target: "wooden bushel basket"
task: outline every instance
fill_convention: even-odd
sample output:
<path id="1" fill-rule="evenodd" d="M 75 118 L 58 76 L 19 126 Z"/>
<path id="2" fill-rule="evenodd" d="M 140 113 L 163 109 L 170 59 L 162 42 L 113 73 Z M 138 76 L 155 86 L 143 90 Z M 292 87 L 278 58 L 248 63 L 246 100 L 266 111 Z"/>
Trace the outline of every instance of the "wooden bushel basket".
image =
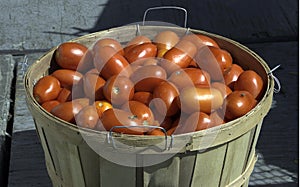
<path id="1" fill-rule="evenodd" d="M 35 122 L 36 129 L 42 145 L 48 172 L 54 186 L 75 187 L 93 186 L 102 187 L 114 187 L 123 186 L 127 187 L 150 186 L 194 187 L 205 186 L 247 186 L 257 158 L 255 150 L 263 120 L 270 109 L 272 101 L 274 85 L 274 79 L 267 73 L 271 71 L 266 63 L 256 54 L 243 45 L 229 39 L 202 31 L 190 29 L 194 33 L 200 33 L 213 38 L 223 48 L 227 50 L 232 54 L 234 61 L 245 69 L 251 69 L 257 72 L 263 79 L 266 86 L 264 95 L 256 107 L 244 116 L 223 125 L 217 129 L 213 128 L 201 131 L 168 137 L 150 136 L 142 136 L 114 134 L 108 138 L 108 132 L 102 132 L 85 129 L 80 129 L 75 125 L 60 120 L 44 110 L 33 98 L 33 86 L 42 76 L 47 75 L 52 56 L 56 48 L 51 50 L 30 66 L 24 77 L 28 108 L 31 112 Z M 141 162 L 148 157 L 154 156 L 158 159 L 160 155 L 173 154 L 170 158 L 153 166 L 135 167 L 120 165 L 109 161 L 98 154 L 89 146 L 83 138 L 83 134 L 104 145 L 109 150 L 116 152 L 120 149 L 127 151 L 143 149 L 145 151 L 137 158 Z M 97 40 L 103 38 L 113 38 L 121 42 L 127 42 L 136 35 L 137 27 L 134 25 L 130 25 L 111 29 L 83 36 L 72 40 L 90 46 Z M 179 33 L 185 33 L 186 29 L 182 28 L 159 26 L 139 26 L 140 32 L 152 39 L 159 31 L 171 29 Z M 157 152 L 146 147 L 158 143 L 163 148 L 165 143 L 168 147 L 172 142 L 172 147 Z M 214 140 L 209 145 L 203 144 L 201 140 L 209 135 L 214 136 Z M 114 147 L 108 139 L 113 137 L 113 142 L 127 142 L 121 147 Z M 184 146 L 179 142 L 184 142 Z"/>

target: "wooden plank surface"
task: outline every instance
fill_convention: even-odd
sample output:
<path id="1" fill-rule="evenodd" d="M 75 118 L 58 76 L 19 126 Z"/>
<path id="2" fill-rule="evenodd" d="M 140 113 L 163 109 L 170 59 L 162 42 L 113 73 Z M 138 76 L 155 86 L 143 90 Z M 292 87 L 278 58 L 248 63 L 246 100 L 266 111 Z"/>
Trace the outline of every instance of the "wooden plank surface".
<path id="1" fill-rule="evenodd" d="M 9 152 L 10 132 L 11 124 L 12 115 L 10 110 L 11 104 L 11 87 L 13 84 L 14 71 L 15 61 L 14 61 L 12 56 L 10 55 L 0 55 L 0 186 L 5 184 L 7 181 L 6 176 L 7 178 L 7 171 L 9 164 L 8 165 L 9 157 Z"/>

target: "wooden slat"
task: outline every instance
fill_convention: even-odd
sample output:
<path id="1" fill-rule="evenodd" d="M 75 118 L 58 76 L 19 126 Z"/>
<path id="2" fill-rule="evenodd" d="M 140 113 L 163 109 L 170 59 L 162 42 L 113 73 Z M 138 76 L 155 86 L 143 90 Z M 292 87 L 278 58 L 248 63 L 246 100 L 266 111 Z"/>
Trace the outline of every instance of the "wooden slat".
<path id="1" fill-rule="evenodd" d="M 85 182 L 85 177 L 84 177 L 82 164 L 81 157 L 79 153 L 78 146 L 69 143 L 67 149 L 69 152 L 69 165 L 68 167 L 70 168 L 72 176 L 72 185 L 75 187 L 83 187 L 87 186 Z"/>
<path id="2" fill-rule="evenodd" d="M 179 187 L 186 187 L 191 185 L 193 176 L 194 176 L 195 168 L 195 163 L 197 160 L 197 153 L 194 152 L 190 154 L 183 154 L 181 157 L 180 164 L 179 183 Z"/>
<path id="3" fill-rule="evenodd" d="M 224 167 L 222 173 L 222 177 L 220 181 L 220 186 L 224 186 L 228 184 L 232 181 L 239 177 L 242 172 L 243 174 L 244 164 L 247 160 L 246 156 L 248 156 L 247 148 L 248 148 L 251 132 L 250 130 L 249 132 L 243 135 L 235 140 L 228 143 L 228 145 L 224 162 Z"/>
<path id="4" fill-rule="evenodd" d="M 220 177 L 222 174 L 222 168 L 226 151 L 226 145 L 223 145 L 210 150 L 208 150 L 204 152 L 200 152 L 197 154 L 194 168 L 194 172 L 191 184 L 192 187 L 203 186 L 208 186 L 206 187 L 213 186 L 218 186 Z"/>
<path id="5" fill-rule="evenodd" d="M 147 167 L 144 168 L 144 177 L 143 175 L 144 181 L 144 186 L 152 187 L 161 186 L 172 186 L 176 187 L 179 186 L 180 172 L 180 157 L 176 156 L 174 156 L 168 160 L 163 162 L 162 163 Z"/>
<path id="6" fill-rule="evenodd" d="M 99 175 L 100 181 L 100 187 L 104 187 L 108 186 L 119 187 L 127 186 L 134 187 L 136 183 L 135 176 L 136 178 L 136 169 L 133 167 L 129 167 L 118 165 L 107 160 L 101 157 L 99 157 L 99 163 L 100 177 Z"/>

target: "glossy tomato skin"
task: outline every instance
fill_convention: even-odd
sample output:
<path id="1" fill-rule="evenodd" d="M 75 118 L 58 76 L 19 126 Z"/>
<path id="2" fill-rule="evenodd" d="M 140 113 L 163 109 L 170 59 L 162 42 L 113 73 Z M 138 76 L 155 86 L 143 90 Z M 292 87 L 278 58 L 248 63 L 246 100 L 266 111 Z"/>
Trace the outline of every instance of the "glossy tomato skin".
<path id="1" fill-rule="evenodd" d="M 218 90 L 214 88 L 200 87 L 188 87 L 183 89 L 180 93 L 180 103 L 179 103 L 181 110 L 182 111 L 189 114 L 191 113 L 198 112 L 203 112 L 209 114 L 223 105 L 223 98 L 222 93 Z"/>
<path id="2" fill-rule="evenodd" d="M 134 85 L 132 81 L 127 77 L 123 76 L 119 76 L 113 75 L 115 76 L 110 77 L 106 82 L 103 89 L 103 93 L 106 99 L 114 106 L 120 106 L 122 105 L 133 98 L 134 94 Z"/>
<path id="3" fill-rule="evenodd" d="M 118 126 L 124 126 L 124 128 L 116 128 L 112 130 L 115 132 L 128 134 L 141 135 L 145 133 L 143 132 L 146 132 L 150 129 L 144 128 L 135 127 L 133 128 L 127 128 L 125 127 L 134 126 L 140 126 L 142 125 L 142 121 L 137 118 L 137 117 L 133 115 L 129 112 L 123 110 L 117 109 L 109 109 L 105 111 L 100 119 L 102 124 L 107 131 L 110 131 L 113 127 Z"/>
<path id="4" fill-rule="evenodd" d="M 54 71 L 51 75 L 58 79 L 60 82 L 62 87 L 71 89 L 73 86 L 79 84 L 82 80 L 83 75 L 80 72 L 72 70 L 66 69 L 61 69 Z"/>
<path id="5" fill-rule="evenodd" d="M 257 102 L 253 96 L 252 94 L 247 91 L 233 91 L 232 93 L 228 95 L 226 99 L 225 118 L 230 121 L 231 120 L 235 119 L 244 115 L 254 108 L 257 103 Z"/>
<path id="6" fill-rule="evenodd" d="M 263 90 L 264 84 L 262 79 L 255 71 L 251 70 L 247 70 L 243 72 L 242 72 L 236 81 L 234 85 L 234 90 L 243 90 L 247 91 L 252 94 L 254 98 L 259 100 L 262 96 L 263 94 Z"/>
<path id="7" fill-rule="evenodd" d="M 45 102 L 41 105 L 45 110 L 49 112 L 56 106 L 60 104 L 61 103 L 57 100 L 50 100 L 52 101 L 47 101 Z"/>
<path id="8" fill-rule="evenodd" d="M 66 102 L 72 100 L 72 91 L 66 88 L 62 88 L 57 98 L 58 101 L 62 103 L 62 102 Z"/>
<path id="9" fill-rule="evenodd" d="M 232 57 L 230 53 L 224 49 L 217 48 L 215 47 L 209 46 L 210 51 L 212 52 L 216 59 L 221 69 L 223 74 L 224 74 L 224 72 L 228 70 L 232 65 Z"/>
<path id="10" fill-rule="evenodd" d="M 179 108 L 176 102 L 178 95 L 179 97 L 179 92 L 175 85 L 170 82 L 163 82 L 158 85 L 158 86 L 154 88 L 153 95 L 154 100 L 153 100 L 155 108 L 159 113 L 164 114 L 167 116 L 171 116 L 175 114 L 179 111 Z"/>
<path id="11" fill-rule="evenodd" d="M 133 116 L 134 115 L 137 116 L 138 119 L 141 120 L 143 125 L 154 125 L 154 116 L 150 108 L 144 104 L 140 102 L 131 100 L 132 101 L 129 101 L 122 106 L 121 109 L 125 111 L 131 112 Z"/>
<path id="12" fill-rule="evenodd" d="M 186 127 L 187 131 L 187 132 L 191 132 L 203 130 L 213 127 L 214 125 L 213 121 L 211 120 L 209 115 L 203 112 L 195 112 L 190 115 L 185 122 L 184 126 Z"/>
<path id="13" fill-rule="evenodd" d="M 218 48 L 219 48 L 219 45 L 211 38 L 207 36 L 200 34 L 190 34 L 183 36 L 182 40 L 187 40 L 191 42 L 199 49 L 205 46 L 212 46 Z"/>
<path id="14" fill-rule="evenodd" d="M 75 117 L 80 111 L 83 107 L 84 106 L 76 102 L 69 101 L 69 102 L 60 103 L 60 104 L 54 107 L 51 111 L 52 114 L 57 117 L 63 120 L 71 123 L 75 123 Z"/>
<path id="15" fill-rule="evenodd" d="M 142 103 L 146 105 L 147 106 L 149 106 L 149 104 L 153 98 L 153 94 L 150 92 L 135 92 L 133 97 L 132 100 L 141 102 Z"/>
<path id="16" fill-rule="evenodd" d="M 97 111 L 99 117 L 101 117 L 104 112 L 105 111 L 114 107 L 106 100 L 102 100 L 100 101 L 96 101 L 95 100 L 94 105 Z"/>
<path id="17" fill-rule="evenodd" d="M 167 75 L 165 71 L 162 67 L 155 65 L 147 65 L 149 66 L 144 66 L 139 68 L 134 72 L 132 74 L 130 78 L 135 85 L 135 91 L 152 92 L 153 92 L 154 88 L 158 86 L 161 82 L 165 81 L 167 77 Z"/>
<path id="18" fill-rule="evenodd" d="M 80 111 L 75 117 L 76 124 L 81 127 L 92 129 L 94 129 L 98 123 L 99 121 L 99 117 L 96 108 L 92 104 L 81 109 Z"/>
<path id="19" fill-rule="evenodd" d="M 238 78 L 240 74 L 244 71 L 242 67 L 237 64 L 232 64 L 232 65 L 224 74 L 224 80 L 225 84 L 231 88 L 232 89 L 234 88 L 234 84 L 235 82 Z"/>
<path id="20" fill-rule="evenodd" d="M 60 83 L 58 79 L 50 75 L 46 76 L 45 76 L 38 80 L 33 89 L 33 95 L 37 102 L 41 104 L 47 101 L 54 100 L 57 98 L 60 92 L 61 88 Z"/>
<path id="21" fill-rule="evenodd" d="M 101 50 L 102 47 L 104 47 L 108 46 L 113 48 L 118 54 L 123 55 L 124 55 L 124 51 L 122 46 L 117 40 L 110 38 L 104 38 L 102 39 L 101 39 L 95 42 L 94 47 L 93 45 L 93 49 L 94 53 L 96 53 L 100 50 Z"/>
<path id="22" fill-rule="evenodd" d="M 157 57 L 162 58 L 164 54 L 178 43 L 180 39 L 178 35 L 175 32 L 168 30 L 160 32 L 155 36 L 155 37 L 153 41 L 157 47 L 158 48 Z"/>
<path id="23" fill-rule="evenodd" d="M 99 100 L 104 99 L 103 90 L 104 86 L 106 82 L 99 74 L 95 73 L 93 73 L 89 72 L 85 74 L 83 78 L 83 89 L 86 97 L 87 97 L 92 100 Z"/>
<path id="24" fill-rule="evenodd" d="M 125 49 L 124 47 L 124 52 L 125 54 L 129 52 L 127 51 L 129 51 L 134 47 L 141 44 L 147 43 L 151 43 L 151 40 L 147 37 L 143 35 L 138 35 L 140 36 L 137 36 L 132 39 L 127 43 Z"/>
<path id="25" fill-rule="evenodd" d="M 164 63 L 160 65 L 165 69 L 166 69 L 167 73 L 170 74 L 175 71 L 181 68 L 185 68 L 189 66 L 190 63 L 195 55 L 197 51 L 197 50 L 196 46 L 192 43 L 186 40 L 180 40 L 174 47 L 169 50 L 164 54 L 163 58 L 173 64 L 178 65 L 176 66 L 168 65 L 168 63 Z"/>
<path id="26" fill-rule="evenodd" d="M 180 90 L 186 87 L 191 86 L 197 85 L 201 85 L 209 87 L 210 83 L 210 75 L 206 72 L 197 68 L 183 68 L 185 69 L 178 70 L 172 73 L 169 78 L 168 80 L 174 84 Z"/>
<path id="27" fill-rule="evenodd" d="M 223 96 L 223 99 L 225 99 L 232 91 L 227 85 L 221 82 L 213 82 L 211 85 L 211 87 L 215 88 L 219 90 Z"/>
<path id="28" fill-rule="evenodd" d="M 129 76 L 131 74 L 131 70 L 128 61 L 121 55 L 116 52 L 112 47 L 108 46 L 105 46 L 101 48 L 94 54 L 94 62 L 95 68 L 99 71 L 101 76 L 106 80 L 110 78 L 112 76 L 121 74 L 125 76 Z"/>
<path id="29" fill-rule="evenodd" d="M 157 49 L 156 45 L 155 45 L 151 43 L 144 43 L 135 46 L 131 48 L 133 49 L 128 50 L 126 54 L 125 53 L 125 58 L 127 59 L 129 63 L 132 63 L 138 60 L 148 58 L 155 57 L 157 53 Z"/>
<path id="30" fill-rule="evenodd" d="M 78 66 L 88 49 L 85 45 L 75 42 L 66 42 L 61 44 L 60 44 L 55 52 L 55 60 L 59 66 L 66 69 L 77 70 Z"/>

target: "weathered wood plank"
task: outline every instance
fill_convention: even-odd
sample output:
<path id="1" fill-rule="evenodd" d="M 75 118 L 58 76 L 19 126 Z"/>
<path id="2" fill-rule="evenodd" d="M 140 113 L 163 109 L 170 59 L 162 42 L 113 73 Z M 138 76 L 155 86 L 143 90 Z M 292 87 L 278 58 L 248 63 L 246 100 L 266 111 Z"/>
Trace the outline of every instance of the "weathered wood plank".
<path id="1" fill-rule="evenodd" d="M 11 87 L 13 83 L 12 82 L 14 75 L 14 70 L 15 62 L 12 57 L 11 55 L 0 55 L 0 186 L 6 184 L 7 182 L 7 178 L 8 174 L 7 173 L 9 157 L 9 144 L 8 146 L 9 141 L 8 140 L 9 132 L 7 132 L 8 128 L 9 122 L 11 117 L 10 110 L 9 112 L 11 105 Z"/>

